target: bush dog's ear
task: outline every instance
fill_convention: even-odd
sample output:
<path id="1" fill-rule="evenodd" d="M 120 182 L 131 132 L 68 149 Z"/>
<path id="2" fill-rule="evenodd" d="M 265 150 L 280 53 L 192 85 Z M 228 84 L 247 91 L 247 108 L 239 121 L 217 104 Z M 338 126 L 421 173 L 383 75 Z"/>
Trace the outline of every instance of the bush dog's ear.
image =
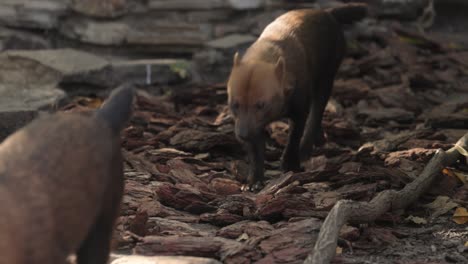
<path id="1" fill-rule="evenodd" d="M 285 62 L 283 57 L 280 57 L 277 62 L 275 66 L 275 73 L 284 90 L 284 95 L 288 97 L 294 89 L 296 85 L 294 80 L 288 79 L 286 77 L 286 67 Z"/>
<path id="2" fill-rule="evenodd" d="M 241 62 L 240 60 L 241 60 L 239 53 L 240 52 L 236 52 L 234 56 L 233 63 L 234 66 L 239 66 Z"/>
<path id="3" fill-rule="evenodd" d="M 280 57 L 277 62 L 275 66 L 275 72 L 278 79 L 281 83 L 283 81 L 285 72 L 285 63 L 283 57 Z"/>

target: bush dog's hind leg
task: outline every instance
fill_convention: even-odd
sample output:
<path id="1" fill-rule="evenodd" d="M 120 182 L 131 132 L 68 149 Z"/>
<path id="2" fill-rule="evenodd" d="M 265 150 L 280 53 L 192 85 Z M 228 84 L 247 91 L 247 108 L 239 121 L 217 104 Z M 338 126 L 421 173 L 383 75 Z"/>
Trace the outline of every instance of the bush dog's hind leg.
<path id="1" fill-rule="evenodd" d="M 305 116 L 298 117 L 289 119 L 289 129 L 288 142 L 283 152 L 281 160 L 281 167 L 283 171 L 293 171 L 295 172 L 300 171 L 300 156 L 299 158 L 300 143 L 304 130 L 306 120 Z"/>
<path id="2" fill-rule="evenodd" d="M 114 167 L 112 174 L 115 178 L 110 182 L 105 194 L 102 209 L 97 218 L 87 237 L 80 247 L 77 253 L 77 264 L 107 264 L 111 248 L 112 235 L 115 224 L 115 220 L 119 215 L 122 193 L 123 195 L 123 166 L 122 161 L 120 161 L 119 165 Z M 121 160 L 121 154 L 119 153 L 115 158 Z"/>
<path id="3" fill-rule="evenodd" d="M 103 264 L 107 263 L 110 251 L 110 245 L 111 235 L 113 228 L 113 224 L 112 217 L 105 215 L 101 215 L 91 230 L 86 239 L 81 246 L 77 253 L 77 264 Z"/>
<path id="4" fill-rule="evenodd" d="M 322 125 L 323 114 L 331 94 L 335 76 L 343 58 L 344 44 L 343 36 L 338 36 L 337 48 L 335 53 L 329 64 L 325 66 L 318 76 L 319 77 L 315 84 L 317 86 L 312 88 L 314 92 L 311 99 L 310 111 L 308 116 L 304 133 L 300 147 L 300 155 L 301 161 L 305 161 L 310 155 L 314 146 L 319 146 L 323 145 L 325 140 Z"/>
<path id="5" fill-rule="evenodd" d="M 264 134 L 260 135 L 252 141 L 246 142 L 244 143 L 248 154 L 249 164 L 249 172 L 247 180 L 247 185 L 243 186 L 241 190 L 252 190 L 250 191 L 258 190 L 262 187 L 264 178 L 264 161 L 265 141 Z"/>
<path id="6" fill-rule="evenodd" d="M 334 80 L 334 74 L 331 74 L 331 76 L 325 77 L 319 83 L 319 89 L 323 92 L 317 101 L 318 105 L 316 115 L 318 115 L 316 118 L 319 120 L 317 125 L 316 123 L 317 130 L 315 134 L 314 143 L 313 141 L 314 146 L 321 146 L 325 143 L 325 139 L 322 124 L 323 115 L 332 91 Z"/>
<path id="7" fill-rule="evenodd" d="M 311 101 L 312 101 L 309 113 L 306 121 L 303 136 L 300 145 L 300 149 L 299 154 L 301 162 L 305 161 L 310 155 L 313 149 L 314 145 L 319 133 L 321 132 L 321 119 L 320 110 L 322 105 L 319 99 L 315 94 Z"/>
<path id="8" fill-rule="evenodd" d="M 322 128 L 322 119 L 324 111 L 330 96 L 333 84 L 334 79 L 335 71 L 330 72 L 332 73 L 320 75 L 320 78 L 317 83 L 314 91 L 319 91 L 314 93 L 311 99 L 310 111 L 307 119 L 302 140 L 300 146 L 300 160 L 305 161 L 310 155 L 315 145 L 316 146 L 321 146 L 324 142 L 324 136 Z"/>

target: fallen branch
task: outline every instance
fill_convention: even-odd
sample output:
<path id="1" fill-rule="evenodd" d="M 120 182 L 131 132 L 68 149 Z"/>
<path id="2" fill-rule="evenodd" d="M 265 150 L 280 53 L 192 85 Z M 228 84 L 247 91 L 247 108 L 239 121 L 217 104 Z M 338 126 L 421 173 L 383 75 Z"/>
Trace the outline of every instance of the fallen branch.
<path id="1" fill-rule="evenodd" d="M 342 200 L 338 201 L 329 213 L 322 226 L 316 243 L 312 253 L 307 258 L 303 264 L 317 264 L 330 263 L 335 254 L 339 232 L 341 228 L 346 222 L 357 223 L 365 223 L 373 221 L 386 212 L 404 209 L 418 199 L 431 185 L 436 176 L 440 174 L 442 169 L 457 162 L 462 156 L 460 149 L 466 150 L 468 146 L 468 132 L 458 141 L 454 147 L 445 152 L 439 149 L 428 163 L 419 177 L 399 191 L 391 190 L 384 191 L 379 194 L 369 202 L 359 202 L 348 200 Z"/>

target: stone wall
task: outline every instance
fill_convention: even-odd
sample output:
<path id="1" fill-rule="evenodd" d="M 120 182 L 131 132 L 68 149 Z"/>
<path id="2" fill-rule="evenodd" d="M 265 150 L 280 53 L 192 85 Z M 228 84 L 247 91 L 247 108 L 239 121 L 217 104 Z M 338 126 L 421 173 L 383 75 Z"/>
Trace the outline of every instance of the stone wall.
<path id="1" fill-rule="evenodd" d="M 201 48 L 209 41 L 233 33 L 259 32 L 260 28 L 270 19 L 262 19 L 267 12 L 280 9 L 288 4 L 281 1 L 246 0 L 85 0 L 0 0 L 0 24 L 4 27 L 0 31 L 1 49 L 29 49 L 75 47 L 82 47 L 88 49 L 112 50 L 113 53 L 140 54 L 157 53 L 161 54 L 190 53 Z"/>
<path id="2" fill-rule="evenodd" d="M 105 54 L 135 56 L 146 56 L 150 54 L 169 56 L 176 54 L 190 54 L 209 45 L 210 41 L 234 34 L 258 35 L 267 23 L 285 10 L 294 8 L 328 6 L 340 1 L 323 0 L 193 0 L 27 0 L 0 0 L 0 50 L 13 49 L 80 48 Z M 364 1 L 359 2 L 374 2 L 377 15 L 408 17 L 418 16 L 417 11 L 430 0 L 394 0 Z M 251 37 L 232 35 L 229 39 L 212 43 L 224 47 L 233 40 L 233 45 L 251 40 Z"/>

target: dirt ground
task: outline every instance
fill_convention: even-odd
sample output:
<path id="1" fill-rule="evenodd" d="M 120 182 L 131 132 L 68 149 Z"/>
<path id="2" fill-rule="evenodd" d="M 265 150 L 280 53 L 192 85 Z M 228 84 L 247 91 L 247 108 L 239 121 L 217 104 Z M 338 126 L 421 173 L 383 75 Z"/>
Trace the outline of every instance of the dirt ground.
<path id="1" fill-rule="evenodd" d="M 316 148 L 303 173 L 279 172 L 279 158 L 287 139 L 287 121 L 275 122 L 265 129 L 268 134 L 266 172 L 268 179 L 266 187 L 257 193 L 241 192 L 240 187 L 246 176 L 245 153 L 233 134 L 233 124 L 226 107 L 225 84 L 186 84 L 163 95 L 150 94 L 159 87 L 140 89 L 134 116 L 122 136 L 126 168 L 126 186 L 122 209 L 115 236 L 115 251 L 120 253 L 150 255 L 177 255 L 210 257 L 229 263 L 301 263 L 312 250 L 322 222 L 333 205 L 340 199 L 367 201 L 383 190 L 400 189 L 417 177 L 437 149 L 449 149 L 468 129 L 468 50 L 449 41 L 440 42 L 397 28 L 392 30 L 363 32 L 348 36 L 348 54 L 336 79 L 332 99 L 327 107 L 323 123 L 327 138 L 326 146 Z M 334 263 L 468 263 L 468 225 L 454 222 L 454 213 L 457 208 L 468 208 L 467 166 L 460 164 L 443 171 L 430 190 L 405 212 L 389 212 L 368 225 L 348 225 L 342 229 Z M 94 106 L 93 100 L 79 99 L 62 109 L 73 111 Z"/>

